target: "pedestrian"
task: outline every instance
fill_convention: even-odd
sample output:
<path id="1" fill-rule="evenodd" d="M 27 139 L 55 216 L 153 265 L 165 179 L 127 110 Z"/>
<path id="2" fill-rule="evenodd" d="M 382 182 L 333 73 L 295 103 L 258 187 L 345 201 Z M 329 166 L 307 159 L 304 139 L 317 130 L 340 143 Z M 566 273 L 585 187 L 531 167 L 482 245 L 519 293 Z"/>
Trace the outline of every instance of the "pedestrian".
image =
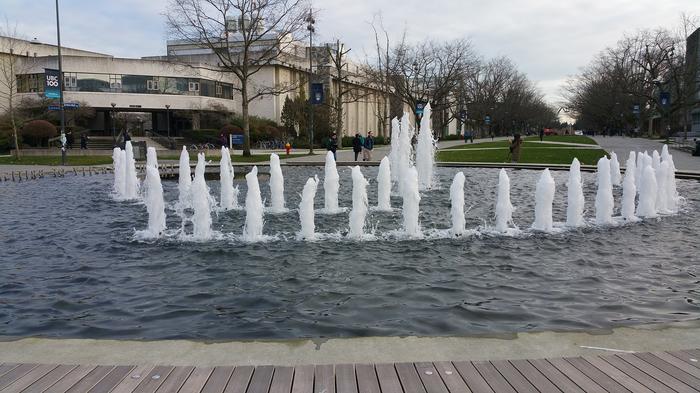
<path id="1" fill-rule="evenodd" d="M 289 156 L 290 154 L 291 149 L 291 145 L 290 142 L 286 142 L 284 146 L 286 151 L 286 155 Z"/>
<path id="2" fill-rule="evenodd" d="M 365 138 L 363 146 L 363 161 L 371 161 L 371 155 L 374 145 L 374 139 L 371 131 L 369 131 L 366 138 Z"/>
<path id="3" fill-rule="evenodd" d="M 359 133 L 356 133 L 355 137 L 353 138 L 353 142 L 354 160 L 357 161 L 359 155 L 363 148 L 363 142 L 361 137 Z"/>
<path id="4" fill-rule="evenodd" d="M 336 133 L 332 133 L 328 143 L 328 150 L 332 152 L 334 157 L 334 160 L 337 161 L 337 156 L 336 154 L 338 146 L 338 141 Z"/>
<path id="5" fill-rule="evenodd" d="M 544 128 L 541 128 L 539 131 L 539 138 L 542 143 L 544 136 Z"/>
<path id="6" fill-rule="evenodd" d="M 509 150 L 511 161 L 513 163 L 518 163 L 519 161 L 521 151 L 522 141 L 522 140 L 519 134 L 515 134 L 513 139 L 510 143 Z"/>
<path id="7" fill-rule="evenodd" d="M 226 147 L 227 143 L 227 139 L 224 134 L 225 133 L 221 132 L 219 138 L 219 140 L 221 147 Z"/>
<path id="8" fill-rule="evenodd" d="M 87 142 L 89 139 L 87 135 L 87 133 L 82 133 L 80 136 L 80 149 L 82 150 L 86 150 L 87 148 Z"/>

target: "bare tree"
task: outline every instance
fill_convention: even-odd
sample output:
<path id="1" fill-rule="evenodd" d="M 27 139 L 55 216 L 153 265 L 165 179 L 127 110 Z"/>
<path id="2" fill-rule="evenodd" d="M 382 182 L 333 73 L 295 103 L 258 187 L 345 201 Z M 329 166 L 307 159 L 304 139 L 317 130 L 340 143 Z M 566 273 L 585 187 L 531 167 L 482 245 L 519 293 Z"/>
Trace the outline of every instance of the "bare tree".
<path id="1" fill-rule="evenodd" d="M 391 85 L 392 76 L 391 71 L 392 58 L 390 41 L 388 33 L 383 25 L 382 14 L 377 14 L 370 25 L 373 31 L 375 40 L 375 52 L 374 56 L 366 56 L 366 62 L 362 67 L 361 71 L 363 79 L 374 92 L 375 104 L 375 115 L 377 118 L 379 127 L 378 131 L 378 135 L 386 136 L 391 117 L 398 117 L 402 115 L 402 111 L 392 112 L 388 104 L 395 95 Z"/>
<path id="2" fill-rule="evenodd" d="M 244 155 L 250 155 L 250 131 L 249 106 L 251 102 L 264 96 L 284 94 L 298 87 L 294 83 L 283 83 L 270 86 L 255 83 L 253 77 L 265 67 L 283 60 L 287 54 L 292 53 L 296 43 L 294 35 L 302 32 L 309 10 L 306 0 L 171 0 L 169 10 L 166 15 L 171 36 L 191 44 L 209 49 L 213 52 L 218 63 L 217 70 L 233 74 L 238 83 L 233 88 L 240 93 L 244 133 Z"/>
<path id="3" fill-rule="evenodd" d="M 18 94 L 19 83 L 16 75 L 24 74 L 29 64 L 29 56 L 23 57 L 22 53 L 27 53 L 27 46 L 26 41 L 19 39 L 16 27 L 12 27 L 6 22 L 5 27 L 0 29 L 0 108 L 8 115 L 12 129 L 15 148 L 15 157 L 20 160 L 21 156 L 19 143 Z"/>

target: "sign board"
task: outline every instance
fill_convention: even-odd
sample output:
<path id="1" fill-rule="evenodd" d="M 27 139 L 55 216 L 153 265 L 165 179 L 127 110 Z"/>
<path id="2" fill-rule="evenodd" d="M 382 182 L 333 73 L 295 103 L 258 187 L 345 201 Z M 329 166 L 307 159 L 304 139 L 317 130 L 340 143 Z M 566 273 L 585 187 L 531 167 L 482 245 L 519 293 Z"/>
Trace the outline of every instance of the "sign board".
<path id="1" fill-rule="evenodd" d="M 58 105 L 49 105 L 48 108 L 49 111 L 58 111 L 60 110 L 60 106 Z"/>
<path id="2" fill-rule="evenodd" d="M 422 116 L 424 112 L 425 105 L 426 103 L 421 101 L 417 101 L 419 102 L 416 102 L 416 109 L 415 111 L 417 116 Z"/>
<path id="3" fill-rule="evenodd" d="M 75 102 L 65 102 L 64 105 L 64 109 L 76 109 L 80 107 L 79 103 Z"/>
<path id="4" fill-rule="evenodd" d="M 59 71 L 54 69 L 45 69 L 44 93 L 46 98 L 55 99 L 60 97 L 61 87 L 61 80 Z"/>
<path id="5" fill-rule="evenodd" d="M 486 117 L 485 115 L 484 122 L 486 125 L 490 125 L 491 123 L 491 118 L 488 114 Z"/>
<path id="6" fill-rule="evenodd" d="M 128 106 L 131 108 L 139 108 L 143 107 L 140 105 L 136 105 L 132 104 Z"/>
<path id="7" fill-rule="evenodd" d="M 668 106 L 670 103 L 670 93 L 668 92 L 661 92 L 660 95 L 660 102 L 661 106 Z"/>
<path id="8" fill-rule="evenodd" d="M 237 145 L 243 145 L 244 143 L 244 135 L 242 134 L 230 134 L 229 136 L 229 140 L 230 146 Z"/>
<path id="9" fill-rule="evenodd" d="M 467 110 L 461 110 L 459 114 L 459 120 L 463 122 L 467 120 Z"/>
<path id="10" fill-rule="evenodd" d="M 634 104 L 633 107 L 633 111 L 632 109 L 633 114 L 639 115 L 640 113 L 640 104 Z"/>
<path id="11" fill-rule="evenodd" d="M 312 105 L 318 105 L 323 103 L 324 101 L 324 93 L 323 84 L 321 83 L 312 83 L 311 86 L 311 95 L 310 99 Z"/>

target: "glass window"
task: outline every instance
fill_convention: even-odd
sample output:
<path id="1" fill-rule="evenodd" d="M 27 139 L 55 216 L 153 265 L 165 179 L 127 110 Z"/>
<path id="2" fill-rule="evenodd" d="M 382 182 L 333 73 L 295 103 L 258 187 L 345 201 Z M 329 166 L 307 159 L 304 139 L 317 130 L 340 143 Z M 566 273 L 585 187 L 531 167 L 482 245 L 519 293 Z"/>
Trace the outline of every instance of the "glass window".
<path id="1" fill-rule="evenodd" d="M 200 88 L 199 82 L 196 82 L 190 81 L 188 85 L 188 91 L 191 92 L 199 92 Z"/>
<path id="2" fill-rule="evenodd" d="M 201 80 L 199 84 L 200 95 L 202 96 L 215 97 L 216 95 L 216 86 L 215 82 L 206 80 Z"/>
<path id="3" fill-rule="evenodd" d="M 75 90 L 77 87 L 77 74 L 75 73 L 65 73 L 63 74 L 64 80 L 64 90 Z"/>
<path id="4" fill-rule="evenodd" d="M 155 91 L 159 90 L 159 82 L 157 78 L 156 79 L 150 80 L 147 81 L 147 90 L 151 91 Z"/>
<path id="5" fill-rule="evenodd" d="M 109 81 L 110 89 L 115 90 L 121 90 L 122 84 L 121 79 L 121 75 L 110 75 Z"/>
<path id="6" fill-rule="evenodd" d="M 76 79 L 76 86 L 78 91 L 95 92 L 110 92 L 109 75 L 105 74 L 98 74 L 78 73 Z"/>
<path id="7" fill-rule="evenodd" d="M 147 85 L 147 81 L 153 79 L 149 76 L 135 75 L 122 75 L 122 92 L 127 93 L 148 93 Z"/>

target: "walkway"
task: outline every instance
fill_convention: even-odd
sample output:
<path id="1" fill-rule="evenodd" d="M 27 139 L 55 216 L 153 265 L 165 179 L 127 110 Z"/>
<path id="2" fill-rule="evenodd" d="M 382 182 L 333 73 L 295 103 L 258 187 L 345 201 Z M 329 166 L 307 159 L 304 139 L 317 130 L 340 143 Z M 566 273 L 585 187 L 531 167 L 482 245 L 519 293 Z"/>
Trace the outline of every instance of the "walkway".
<path id="1" fill-rule="evenodd" d="M 609 152 L 615 152 L 618 156 L 620 163 L 624 166 L 630 151 L 647 151 L 650 153 L 654 150 L 661 151 L 663 145 L 661 141 L 642 138 L 614 137 L 607 137 L 597 136 L 593 138 L 599 145 Z M 700 171 L 700 157 L 695 157 L 687 152 L 674 149 L 670 149 L 670 152 L 673 156 L 675 166 L 678 170 L 693 171 Z"/>
<path id="2" fill-rule="evenodd" d="M 27 364 L 0 364 L 0 392 L 100 392 L 127 393 L 131 392 L 286 393 L 380 393 L 560 392 L 700 392 L 700 350 L 646 353 L 622 353 L 614 355 L 563 358 L 486 361 L 449 361 L 405 363 L 280 366 L 221 366 L 217 367 L 165 366 L 106 366 Z"/>

